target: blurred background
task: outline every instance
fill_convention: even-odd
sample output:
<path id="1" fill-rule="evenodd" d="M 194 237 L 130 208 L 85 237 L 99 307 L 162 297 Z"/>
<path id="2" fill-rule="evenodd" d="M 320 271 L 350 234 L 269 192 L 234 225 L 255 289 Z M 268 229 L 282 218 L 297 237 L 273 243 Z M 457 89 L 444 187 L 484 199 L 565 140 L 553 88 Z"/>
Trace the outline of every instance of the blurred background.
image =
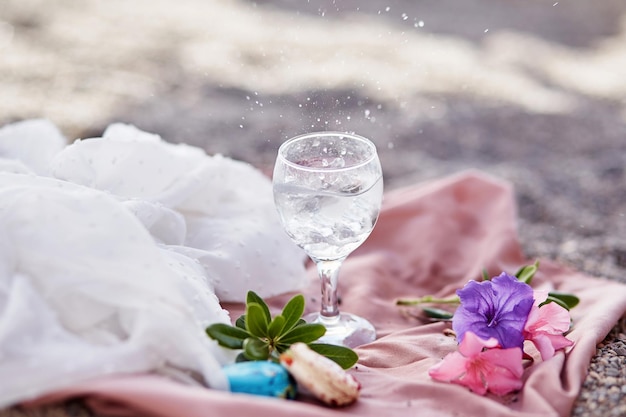
<path id="1" fill-rule="evenodd" d="M 626 282 L 626 0 L 155 0 L 0 0 L 0 125 L 31 118 L 49 118 L 69 140 L 99 136 L 110 122 L 128 122 L 173 142 L 183 142 L 250 163 L 269 174 L 279 145 L 292 135 L 319 130 L 352 131 L 372 139 L 379 146 L 387 190 L 469 169 L 479 169 L 513 183 L 518 198 L 521 241 L 529 257 L 550 257 L 597 276 Z M 594 381 L 579 399 L 578 416 L 590 409 L 584 405 Z"/>
<path id="2" fill-rule="evenodd" d="M 471 168 L 480 169 L 512 182 L 518 194 L 522 238 L 530 255 L 557 257 L 596 275 L 626 281 L 626 4 L 623 0 L 418 0 L 365 1 L 361 0 L 106 0 L 1 0 L 0 5 L 0 125 L 30 118 L 49 118 L 69 140 L 99 136 L 110 122 L 121 121 L 161 135 L 166 141 L 187 143 L 248 162 L 269 173 L 279 144 L 290 136 L 316 130 L 352 131 L 372 139 L 378 145 L 388 189 Z"/>

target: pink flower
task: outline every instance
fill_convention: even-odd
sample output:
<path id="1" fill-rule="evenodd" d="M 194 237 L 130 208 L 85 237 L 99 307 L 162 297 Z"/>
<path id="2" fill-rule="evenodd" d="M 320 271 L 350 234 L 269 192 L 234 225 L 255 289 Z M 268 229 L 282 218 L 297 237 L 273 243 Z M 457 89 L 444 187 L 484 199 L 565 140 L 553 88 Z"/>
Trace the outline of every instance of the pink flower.
<path id="1" fill-rule="evenodd" d="M 505 349 L 499 348 L 498 341 L 494 338 L 483 340 L 470 331 L 467 331 L 459 347 L 458 351 L 450 353 L 438 364 L 429 369 L 429 375 L 435 380 L 454 383 L 465 386 L 474 392 L 483 395 L 488 391 L 499 395 L 503 395 L 521 388 L 522 384 L 521 377 L 523 372 L 522 359 L 522 349 L 516 347 Z"/>
<path id="2" fill-rule="evenodd" d="M 531 310 L 524 328 L 524 339 L 532 342 L 540 353 L 543 361 L 552 358 L 557 350 L 573 345 L 572 341 L 563 336 L 563 333 L 569 330 L 570 324 L 570 318 L 568 310 L 553 302 L 546 304 L 541 307 L 538 306 L 546 300 L 548 293 L 545 291 L 534 291 L 535 301 Z"/>

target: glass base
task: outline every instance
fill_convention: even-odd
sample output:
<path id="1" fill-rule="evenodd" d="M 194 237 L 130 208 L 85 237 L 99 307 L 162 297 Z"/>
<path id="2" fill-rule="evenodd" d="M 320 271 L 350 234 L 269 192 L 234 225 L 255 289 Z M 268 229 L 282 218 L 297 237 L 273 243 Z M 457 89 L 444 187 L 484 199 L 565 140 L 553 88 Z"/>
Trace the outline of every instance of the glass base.
<path id="1" fill-rule="evenodd" d="M 303 318 L 310 323 L 319 323 L 324 325 L 327 330 L 324 336 L 323 336 L 315 342 L 346 346 L 352 348 L 374 341 L 376 338 L 376 331 L 372 324 L 368 321 L 358 316 L 347 313 L 340 313 L 339 316 L 331 318 L 325 317 L 317 313 L 310 313 Z"/>

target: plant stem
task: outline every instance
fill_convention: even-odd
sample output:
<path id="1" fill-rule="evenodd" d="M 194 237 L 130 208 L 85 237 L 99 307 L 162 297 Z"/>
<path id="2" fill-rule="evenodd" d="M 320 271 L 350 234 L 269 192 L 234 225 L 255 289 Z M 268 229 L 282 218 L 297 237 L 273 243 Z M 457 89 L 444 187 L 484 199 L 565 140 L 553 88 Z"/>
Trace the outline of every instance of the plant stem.
<path id="1" fill-rule="evenodd" d="M 419 298 L 411 299 L 399 299 L 396 301 L 396 305 L 402 305 L 406 306 L 424 304 L 460 304 L 460 300 L 458 296 L 453 296 L 445 298 L 436 298 L 430 295 Z"/>

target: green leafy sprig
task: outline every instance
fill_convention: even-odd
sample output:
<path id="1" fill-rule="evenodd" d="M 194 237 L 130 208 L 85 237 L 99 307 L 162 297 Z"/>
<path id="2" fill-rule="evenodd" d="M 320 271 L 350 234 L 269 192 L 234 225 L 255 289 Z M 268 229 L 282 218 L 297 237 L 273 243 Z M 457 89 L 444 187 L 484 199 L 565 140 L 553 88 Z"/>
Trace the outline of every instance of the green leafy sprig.
<path id="1" fill-rule="evenodd" d="M 437 298 L 430 295 L 427 295 L 420 298 L 406 299 L 398 299 L 395 305 L 406 306 L 416 306 L 420 305 L 424 314 L 431 319 L 435 321 L 450 321 L 453 317 L 453 313 L 442 309 L 424 306 L 422 304 L 435 304 L 440 305 L 447 304 L 456 305 L 460 304 L 460 300 L 458 296 L 454 296 L 443 298 Z M 575 307 L 579 303 L 579 299 L 575 295 L 556 291 L 549 292 L 547 299 L 539 306 L 554 302 L 568 310 Z M 539 262 L 537 261 L 531 265 L 522 266 L 515 274 L 518 280 L 530 285 L 533 278 L 539 267 Z M 489 280 L 491 279 L 485 269 L 482 275 L 483 280 Z"/>
<path id="2" fill-rule="evenodd" d="M 233 326 L 222 323 L 216 323 L 206 328 L 207 335 L 218 342 L 221 346 L 232 349 L 242 350 L 236 361 L 272 360 L 278 362 L 279 355 L 285 351 L 293 344 L 297 342 L 305 343 L 313 350 L 337 363 L 345 370 L 351 367 L 358 361 L 358 355 L 350 348 L 334 345 L 314 342 L 325 334 L 326 329 L 322 324 L 310 323 L 305 322 L 301 317 L 304 311 L 305 303 L 304 297 L 300 294 L 290 299 L 279 314 L 272 318 L 268 306 L 263 299 L 252 291 L 248 291 L 246 299 L 246 307 L 245 314 L 239 317 Z"/>

